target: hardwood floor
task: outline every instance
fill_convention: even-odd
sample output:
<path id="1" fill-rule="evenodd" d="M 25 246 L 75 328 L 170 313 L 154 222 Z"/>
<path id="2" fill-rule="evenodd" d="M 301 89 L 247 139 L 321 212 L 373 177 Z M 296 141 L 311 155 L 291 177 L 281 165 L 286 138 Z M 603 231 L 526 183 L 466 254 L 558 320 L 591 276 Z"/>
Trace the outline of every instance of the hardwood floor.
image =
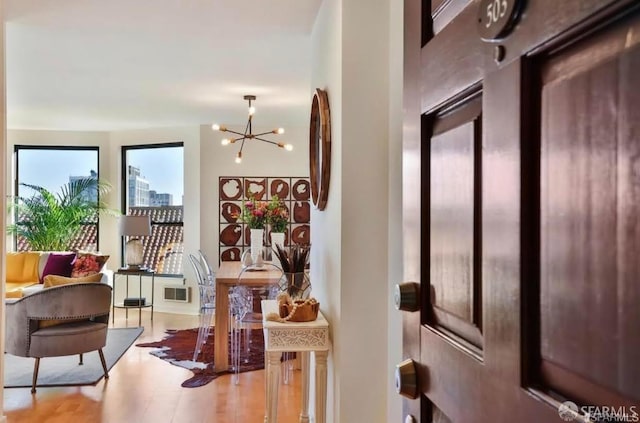
<path id="1" fill-rule="evenodd" d="M 149 349 L 133 345 L 113 367 L 108 381 L 102 380 L 95 386 L 55 388 L 38 388 L 37 393 L 32 395 L 29 388 L 13 388 L 4 390 L 4 410 L 8 423 L 34 422 L 43 423 L 97 423 L 144 423 L 148 422 L 161 423 L 262 423 L 264 418 L 264 370 L 241 373 L 239 386 L 231 383 L 231 375 L 225 375 L 200 388 L 183 388 L 179 385 L 191 375 L 190 371 L 177 367 L 149 354 Z M 142 318 L 145 330 L 136 342 L 148 342 L 162 339 L 165 329 L 179 329 L 197 326 L 197 317 L 154 312 L 154 323 L 150 323 L 149 312 L 144 310 Z M 300 406 L 300 371 L 294 371 L 293 381 L 287 385 L 281 384 L 278 413 L 280 423 L 298 422 Z M 128 323 L 124 318 L 124 312 L 117 309 L 115 327 L 131 327 L 137 324 L 137 311 L 130 311 Z M 46 358 L 40 365 L 46 365 Z"/>

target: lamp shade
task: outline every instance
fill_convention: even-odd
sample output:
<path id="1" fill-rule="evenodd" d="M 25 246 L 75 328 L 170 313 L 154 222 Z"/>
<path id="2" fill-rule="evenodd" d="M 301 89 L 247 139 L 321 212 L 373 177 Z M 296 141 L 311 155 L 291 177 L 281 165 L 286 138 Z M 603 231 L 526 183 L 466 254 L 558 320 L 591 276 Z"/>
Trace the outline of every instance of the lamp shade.
<path id="1" fill-rule="evenodd" d="M 125 236 L 147 236 L 151 235 L 151 227 L 150 216 L 136 216 L 126 215 L 120 217 L 119 222 L 119 231 L 120 235 Z"/>

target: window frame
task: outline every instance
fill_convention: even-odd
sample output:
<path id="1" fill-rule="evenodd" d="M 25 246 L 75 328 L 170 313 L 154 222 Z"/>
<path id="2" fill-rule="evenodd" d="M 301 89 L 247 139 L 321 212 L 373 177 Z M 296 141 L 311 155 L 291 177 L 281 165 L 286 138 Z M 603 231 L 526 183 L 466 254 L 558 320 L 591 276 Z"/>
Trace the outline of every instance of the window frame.
<path id="1" fill-rule="evenodd" d="M 36 145 L 30 144 L 14 144 L 14 156 L 13 160 L 15 168 L 14 181 L 14 191 L 12 197 L 14 198 L 18 196 L 20 183 L 19 176 L 20 163 L 19 156 L 19 150 L 54 150 L 69 151 L 73 150 L 80 151 L 96 151 L 96 172 L 99 178 L 101 177 L 100 168 L 100 146 L 70 145 L 62 145 L 40 144 Z M 100 216 L 98 215 L 96 223 L 96 251 L 100 251 Z M 18 242 L 18 237 L 12 237 L 13 249 L 17 252 Z M 17 221 L 17 216 L 13 216 L 14 221 Z M 98 201 L 100 201 L 100 193 L 98 193 Z"/>
<path id="2" fill-rule="evenodd" d="M 184 155 L 184 141 L 177 141 L 175 142 L 140 144 L 121 145 L 121 167 L 120 171 L 121 193 L 121 205 L 120 207 L 122 215 L 126 215 L 128 211 L 127 206 L 127 197 L 129 192 L 128 179 L 128 168 L 127 155 L 128 151 L 163 148 L 172 148 L 179 147 L 183 148 Z M 151 221 L 151 226 L 160 224 L 168 226 L 182 226 L 184 236 L 184 204 L 182 204 L 183 210 L 183 219 L 181 223 L 173 222 L 157 222 Z M 124 261 L 125 255 L 125 246 L 124 237 L 120 237 L 121 249 L 120 247 L 121 266 L 125 265 Z M 156 273 L 156 276 L 170 278 L 184 278 L 184 273 L 176 274 Z M 183 196 L 184 194 L 184 161 L 183 163 Z M 184 259 L 181 266 L 184 271 Z"/>

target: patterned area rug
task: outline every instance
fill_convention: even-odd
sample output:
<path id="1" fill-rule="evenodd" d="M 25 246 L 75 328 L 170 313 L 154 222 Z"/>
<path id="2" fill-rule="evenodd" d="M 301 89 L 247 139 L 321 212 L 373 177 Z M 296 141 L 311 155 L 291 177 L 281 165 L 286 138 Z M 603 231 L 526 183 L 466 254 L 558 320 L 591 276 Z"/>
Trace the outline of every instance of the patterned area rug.
<path id="1" fill-rule="evenodd" d="M 184 381 L 180 386 L 190 388 L 199 387 L 207 384 L 221 375 L 232 371 L 217 372 L 214 367 L 214 328 L 211 326 L 209 338 L 196 362 L 192 361 L 198 330 L 197 328 L 178 330 L 166 330 L 167 336 L 162 341 L 135 344 L 139 347 L 152 347 L 157 348 L 149 353 L 172 364 L 192 371 L 195 375 Z M 243 372 L 264 369 L 264 339 L 262 329 L 246 329 L 250 331 L 249 337 L 251 346 L 248 356 L 244 348 L 239 372 Z M 244 331 L 240 338 L 244 347 Z"/>

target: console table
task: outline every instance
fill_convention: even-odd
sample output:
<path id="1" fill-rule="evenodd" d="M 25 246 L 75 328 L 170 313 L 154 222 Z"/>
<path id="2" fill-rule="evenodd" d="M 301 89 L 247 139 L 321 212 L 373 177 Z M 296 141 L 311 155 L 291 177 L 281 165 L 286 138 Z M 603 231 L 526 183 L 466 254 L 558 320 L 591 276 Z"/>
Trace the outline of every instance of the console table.
<path id="1" fill-rule="evenodd" d="M 115 270 L 113 275 L 112 306 L 112 324 L 114 323 L 115 317 L 115 308 L 122 308 L 126 309 L 126 317 L 128 320 L 128 309 L 133 308 L 137 308 L 139 312 L 139 326 L 141 326 L 141 314 L 142 308 L 151 308 L 151 321 L 153 321 L 154 286 L 155 272 L 149 269 L 121 269 Z M 150 277 L 151 287 L 151 302 L 145 301 L 144 305 L 140 302 L 136 305 L 126 305 L 122 302 L 116 303 L 115 299 L 116 291 L 116 279 L 117 275 L 126 275 L 126 297 L 128 297 L 129 289 L 129 276 L 138 276 L 139 288 L 139 298 L 143 298 L 142 283 L 143 277 Z"/>
<path id="2" fill-rule="evenodd" d="M 282 352 L 296 352 L 301 354 L 302 386 L 302 398 L 301 411 L 299 423 L 309 423 L 309 353 L 313 350 L 315 358 L 315 423 L 326 423 L 327 373 L 327 356 L 330 348 L 329 335 L 329 324 L 320 311 L 315 321 L 307 322 L 287 322 L 283 323 L 265 320 L 269 313 L 278 313 L 277 300 L 262 300 L 262 305 L 265 346 L 266 390 L 265 423 L 277 423 L 277 415 L 278 393 Z"/>

